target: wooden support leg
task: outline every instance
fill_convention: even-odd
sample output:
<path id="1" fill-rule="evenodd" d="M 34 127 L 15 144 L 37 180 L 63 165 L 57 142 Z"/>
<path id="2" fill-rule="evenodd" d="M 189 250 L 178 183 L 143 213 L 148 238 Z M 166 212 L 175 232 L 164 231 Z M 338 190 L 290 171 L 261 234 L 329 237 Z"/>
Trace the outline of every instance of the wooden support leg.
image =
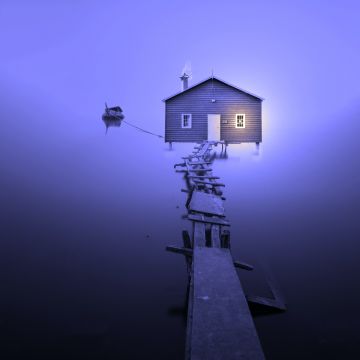
<path id="1" fill-rule="evenodd" d="M 205 247 L 206 245 L 205 225 L 204 223 L 196 222 L 194 222 L 193 225 L 194 229 L 193 244 L 194 248 L 196 246 L 200 246 Z"/>
<path id="2" fill-rule="evenodd" d="M 224 248 L 230 248 L 230 231 L 228 230 L 223 230 L 221 236 L 220 241 L 221 239 L 221 247 Z"/>
<path id="3" fill-rule="evenodd" d="M 183 244 L 185 248 L 192 248 L 192 246 L 190 236 L 187 230 L 183 230 L 182 232 Z"/>
<path id="4" fill-rule="evenodd" d="M 211 227 L 211 243 L 212 247 L 220 247 L 220 226 L 218 225 L 213 224 Z"/>
<path id="5" fill-rule="evenodd" d="M 193 248 L 192 247 L 190 236 L 187 230 L 183 230 L 182 232 L 183 244 L 184 248 L 189 249 Z M 185 259 L 186 260 L 187 270 L 189 278 L 190 278 L 191 270 L 191 266 L 192 260 L 191 258 L 187 256 Z"/>

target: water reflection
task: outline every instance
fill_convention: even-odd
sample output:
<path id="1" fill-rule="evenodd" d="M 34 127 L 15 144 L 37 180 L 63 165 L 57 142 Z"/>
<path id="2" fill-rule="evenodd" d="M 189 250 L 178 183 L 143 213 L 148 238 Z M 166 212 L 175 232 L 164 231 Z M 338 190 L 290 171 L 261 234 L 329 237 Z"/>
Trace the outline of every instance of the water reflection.
<path id="1" fill-rule="evenodd" d="M 103 122 L 105 123 L 106 129 L 106 133 L 108 132 L 108 128 L 111 127 L 120 127 L 121 125 L 122 120 L 116 119 L 111 119 L 104 117 L 102 117 Z"/>
<path id="2" fill-rule="evenodd" d="M 224 160 L 228 159 L 228 154 L 227 150 L 228 146 L 222 146 L 221 150 L 219 151 L 214 151 L 214 152 L 211 156 L 211 161 L 214 161 L 215 159 L 220 160 Z M 219 144 L 218 146 L 220 146 Z"/>
<path id="3" fill-rule="evenodd" d="M 0 355 L 6 360 L 16 347 L 20 358 L 54 359 L 58 351 L 60 358 L 88 359 L 90 350 L 94 358 L 122 359 L 145 358 L 147 353 L 158 359 L 183 359 L 185 339 L 185 319 L 181 316 L 168 316 L 176 313 L 185 315 L 187 276 L 185 259 L 166 252 L 165 247 L 171 243 L 181 245 L 181 230 L 190 228 L 188 220 L 178 218 L 184 212 L 187 195 L 179 190 L 184 186 L 181 174 L 174 172 L 173 165 L 193 150 L 193 144 L 174 144 L 174 150 L 168 152 L 163 140 L 127 126 L 104 137 L 99 115 L 89 125 L 88 118 L 75 124 L 70 115 L 53 122 L 56 131 L 39 132 L 50 122 L 36 118 L 29 122 L 9 121 L 0 135 L 3 157 L 2 161 L 0 221 L 1 248 L 0 277 L 3 289 L 0 305 L 4 321 L 0 323 Z M 341 328 L 346 335 L 348 344 L 356 344 L 357 322 L 349 322 L 349 311 L 343 308 L 343 297 L 347 298 L 348 307 L 356 311 L 360 298 L 354 287 L 352 275 L 360 272 L 357 256 L 359 225 L 358 165 L 354 156 L 349 159 L 346 146 L 331 152 L 332 146 L 323 149 L 294 147 L 287 152 L 264 143 L 261 157 L 253 157 L 254 145 L 231 145 L 222 151 L 218 146 L 213 171 L 224 182 L 225 209 L 231 223 L 232 251 L 235 257 L 255 265 L 255 272 L 241 272 L 243 283 L 252 293 L 266 296 L 263 275 L 256 272 L 259 255 L 266 259 L 288 300 L 289 311 L 278 316 L 256 318 L 259 335 L 269 358 L 286 359 L 303 359 L 305 352 L 315 359 L 327 354 L 329 360 L 347 352 L 347 347 L 341 343 Z M 122 124 L 116 121 L 104 125 L 117 127 Z M 320 336 L 325 339 L 323 345 L 317 343 Z M 324 323 L 330 330 L 324 333 Z"/>

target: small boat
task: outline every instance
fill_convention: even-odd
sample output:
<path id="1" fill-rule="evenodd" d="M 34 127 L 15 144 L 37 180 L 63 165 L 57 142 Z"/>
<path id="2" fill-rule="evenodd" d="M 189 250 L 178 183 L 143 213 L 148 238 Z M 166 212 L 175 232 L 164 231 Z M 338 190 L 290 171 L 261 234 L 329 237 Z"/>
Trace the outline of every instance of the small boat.
<path id="1" fill-rule="evenodd" d="M 102 116 L 103 121 L 111 123 L 112 122 L 118 122 L 124 119 L 124 115 L 120 106 L 111 107 L 109 108 L 105 102 L 105 111 L 103 115 Z"/>
<path id="2" fill-rule="evenodd" d="M 125 116 L 124 115 L 120 106 L 117 106 L 109 108 L 105 102 L 105 111 L 103 115 L 102 116 L 102 120 L 104 121 L 106 128 L 106 133 L 109 127 L 120 127 L 121 123 Z"/>

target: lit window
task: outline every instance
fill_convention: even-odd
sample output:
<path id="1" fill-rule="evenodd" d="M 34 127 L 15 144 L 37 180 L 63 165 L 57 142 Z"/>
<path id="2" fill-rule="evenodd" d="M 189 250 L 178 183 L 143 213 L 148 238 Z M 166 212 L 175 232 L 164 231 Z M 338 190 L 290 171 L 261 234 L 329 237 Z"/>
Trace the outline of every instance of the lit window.
<path id="1" fill-rule="evenodd" d="M 181 114 L 181 122 L 182 128 L 191 128 L 192 126 L 192 115 L 190 114 Z"/>
<path id="2" fill-rule="evenodd" d="M 236 120 L 235 127 L 238 128 L 245 128 L 245 114 L 236 114 Z"/>

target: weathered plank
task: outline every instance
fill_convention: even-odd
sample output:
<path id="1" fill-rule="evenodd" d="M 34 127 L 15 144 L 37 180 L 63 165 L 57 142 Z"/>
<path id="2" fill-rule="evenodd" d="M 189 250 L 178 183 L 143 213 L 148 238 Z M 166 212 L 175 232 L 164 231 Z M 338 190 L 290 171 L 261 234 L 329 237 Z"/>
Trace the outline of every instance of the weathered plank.
<path id="1" fill-rule="evenodd" d="M 189 220 L 194 221 L 202 222 L 206 223 L 215 224 L 223 226 L 230 226 L 230 223 L 227 221 L 220 218 L 210 217 L 198 214 L 190 214 L 187 216 Z"/>
<path id="2" fill-rule="evenodd" d="M 195 162 L 189 162 L 186 164 L 192 166 L 195 165 L 207 165 L 213 163 L 210 161 L 199 161 Z"/>
<path id="3" fill-rule="evenodd" d="M 231 255 L 228 249 L 199 247 L 195 247 L 193 253 L 193 263 L 192 298 L 189 299 L 191 312 L 188 317 L 191 334 L 188 338 L 188 358 L 195 360 L 217 360 L 221 359 L 232 360 L 238 359 L 257 360 L 264 359 L 264 357 L 251 314 L 237 274 L 234 267 Z"/>
<path id="4" fill-rule="evenodd" d="M 201 168 L 197 169 L 189 169 L 186 171 L 193 172 L 205 172 L 212 171 L 212 169 L 208 168 Z M 177 171 L 180 172 L 180 170 Z"/>
<path id="5" fill-rule="evenodd" d="M 189 210 L 206 214 L 210 214 L 220 216 L 225 216 L 225 212 L 224 208 L 223 203 L 220 197 L 215 195 L 206 193 L 199 191 L 193 191 L 192 197 L 189 206 Z"/>
<path id="6" fill-rule="evenodd" d="M 188 178 L 192 178 L 207 179 L 219 179 L 221 178 L 217 176 L 205 175 L 188 175 Z"/>
<path id="7" fill-rule="evenodd" d="M 225 187 L 225 184 L 221 183 L 219 183 L 203 180 L 193 179 L 194 182 L 208 185 L 216 186 Z"/>

